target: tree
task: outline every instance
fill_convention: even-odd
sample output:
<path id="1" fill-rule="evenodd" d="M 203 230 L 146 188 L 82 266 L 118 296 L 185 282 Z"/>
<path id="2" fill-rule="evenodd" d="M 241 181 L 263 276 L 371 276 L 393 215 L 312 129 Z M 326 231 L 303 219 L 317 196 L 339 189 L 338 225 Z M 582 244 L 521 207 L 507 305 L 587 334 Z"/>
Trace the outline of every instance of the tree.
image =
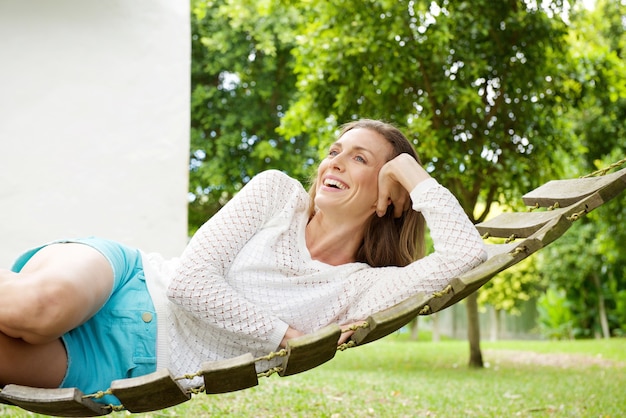
<path id="1" fill-rule="evenodd" d="M 294 46 L 289 29 L 295 20 L 289 10 L 275 11 L 276 2 L 232 1 L 227 0 L 206 2 L 193 0 L 192 5 L 192 66 L 190 192 L 189 217 L 191 233 L 222 206 L 256 173 L 271 168 L 284 170 L 305 182 L 314 154 L 310 149 L 304 137 L 283 137 L 274 132 L 295 91 L 295 78 L 290 50 Z"/>
<path id="2" fill-rule="evenodd" d="M 547 163 L 555 148 L 568 148 L 559 116 L 566 110 L 566 103 L 559 102 L 558 90 L 559 66 L 564 59 L 566 25 L 560 17 L 560 2 L 552 2 L 547 9 L 539 9 L 518 1 L 431 1 L 365 0 L 348 2 L 335 0 L 323 2 L 298 2 L 303 17 L 295 50 L 298 94 L 282 120 L 280 132 L 289 137 L 303 134 L 316 135 L 328 142 L 338 124 L 361 117 L 382 118 L 394 123 L 409 135 L 427 168 L 458 197 L 467 214 L 475 223 L 484 219 L 495 201 L 510 201 L 551 175 L 559 166 Z M 472 365 L 482 366 L 476 322 L 470 340 Z M 468 314 L 475 318 L 474 308 Z"/>

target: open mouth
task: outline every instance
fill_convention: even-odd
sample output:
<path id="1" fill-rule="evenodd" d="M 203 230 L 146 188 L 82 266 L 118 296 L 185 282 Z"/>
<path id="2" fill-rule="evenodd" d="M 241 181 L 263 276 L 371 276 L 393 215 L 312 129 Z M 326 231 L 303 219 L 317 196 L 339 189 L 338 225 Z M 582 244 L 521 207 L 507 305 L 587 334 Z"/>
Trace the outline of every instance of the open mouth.
<path id="1" fill-rule="evenodd" d="M 348 188 L 349 187 L 345 184 L 337 180 L 333 179 L 325 179 L 323 183 L 325 185 L 324 186 L 341 190 L 347 190 Z"/>

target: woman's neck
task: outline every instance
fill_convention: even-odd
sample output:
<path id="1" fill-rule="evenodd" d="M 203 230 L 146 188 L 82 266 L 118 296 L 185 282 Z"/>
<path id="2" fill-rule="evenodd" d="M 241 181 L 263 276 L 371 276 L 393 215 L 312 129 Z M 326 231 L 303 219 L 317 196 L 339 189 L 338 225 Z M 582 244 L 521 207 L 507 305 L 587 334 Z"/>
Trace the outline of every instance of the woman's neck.
<path id="1" fill-rule="evenodd" d="M 362 243 L 364 231 L 363 230 L 363 222 L 349 222 L 344 219 L 340 221 L 332 221 L 318 211 L 311 219 L 307 226 L 305 235 L 306 239 L 306 244 L 312 259 L 331 265 L 339 265 L 349 263 L 356 261 L 356 254 Z"/>

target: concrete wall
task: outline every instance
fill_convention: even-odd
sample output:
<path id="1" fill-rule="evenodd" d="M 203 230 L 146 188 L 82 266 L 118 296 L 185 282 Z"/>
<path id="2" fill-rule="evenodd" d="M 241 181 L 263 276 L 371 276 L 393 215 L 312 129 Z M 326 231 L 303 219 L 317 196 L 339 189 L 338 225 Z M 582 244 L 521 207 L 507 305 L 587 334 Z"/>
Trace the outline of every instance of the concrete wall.
<path id="1" fill-rule="evenodd" d="M 180 254 L 187 240 L 187 198 L 189 131 L 190 30 L 188 0 L 0 0 L 0 267 L 8 268 L 13 259 L 26 248 L 57 238 L 90 235 L 100 235 L 170 256 Z"/>

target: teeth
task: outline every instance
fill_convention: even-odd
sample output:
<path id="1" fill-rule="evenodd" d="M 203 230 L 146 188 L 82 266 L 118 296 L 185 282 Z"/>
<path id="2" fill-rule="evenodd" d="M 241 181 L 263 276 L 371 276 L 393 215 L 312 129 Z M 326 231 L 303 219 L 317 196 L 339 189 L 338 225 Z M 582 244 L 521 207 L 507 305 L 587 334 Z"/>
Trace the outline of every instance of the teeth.
<path id="1" fill-rule="evenodd" d="M 336 180 L 330 179 L 325 179 L 324 181 L 324 185 L 330 187 L 336 187 L 342 190 L 346 190 L 347 188 L 348 187 L 344 184 Z"/>

